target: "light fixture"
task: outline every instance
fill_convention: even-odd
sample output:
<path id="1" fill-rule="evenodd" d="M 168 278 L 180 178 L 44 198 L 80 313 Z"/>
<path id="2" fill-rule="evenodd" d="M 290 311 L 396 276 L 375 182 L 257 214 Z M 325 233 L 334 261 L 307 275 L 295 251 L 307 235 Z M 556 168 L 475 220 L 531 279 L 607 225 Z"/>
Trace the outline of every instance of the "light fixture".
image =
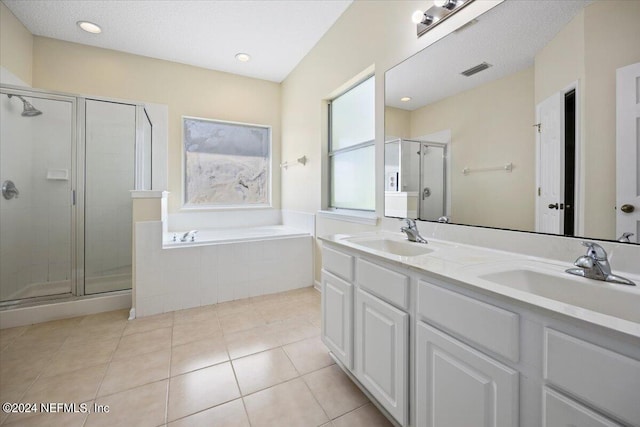
<path id="1" fill-rule="evenodd" d="M 252 57 L 248 54 L 244 53 L 239 53 L 235 55 L 235 58 L 239 61 L 244 62 L 248 62 L 251 58 Z"/>
<path id="2" fill-rule="evenodd" d="M 400 100 L 400 101 L 405 102 L 407 102 L 411 100 L 413 98 L 409 97 L 402 97 Z"/>
<path id="3" fill-rule="evenodd" d="M 412 21 L 417 24 L 421 24 L 427 26 L 433 24 L 438 18 L 421 11 L 422 10 L 417 10 L 413 13 L 412 17 Z"/>
<path id="4" fill-rule="evenodd" d="M 98 34 L 102 32 L 102 30 L 100 26 L 94 23 L 87 21 L 77 21 L 77 25 L 83 30 L 90 33 L 94 34 Z"/>
<path id="5" fill-rule="evenodd" d="M 433 0 L 434 5 L 437 7 L 445 8 L 446 9 L 451 10 L 455 8 L 458 2 L 457 0 Z"/>
<path id="6" fill-rule="evenodd" d="M 428 10 L 424 12 L 417 10 L 412 15 L 412 20 L 417 26 L 416 31 L 419 38 L 435 26 L 466 6 L 475 0 L 432 0 L 433 5 Z"/>

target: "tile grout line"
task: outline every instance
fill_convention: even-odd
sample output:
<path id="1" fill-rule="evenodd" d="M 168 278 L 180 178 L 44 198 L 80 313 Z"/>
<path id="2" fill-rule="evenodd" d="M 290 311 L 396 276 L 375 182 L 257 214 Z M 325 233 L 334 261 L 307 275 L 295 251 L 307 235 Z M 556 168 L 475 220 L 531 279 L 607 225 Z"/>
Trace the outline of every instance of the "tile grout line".
<path id="1" fill-rule="evenodd" d="M 27 387 L 20 397 L 19 402 L 22 402 L 24 398 L 31 389 L 36 382 L 41 378 L 43 374 L 46 370 L 48 364 L 43 367 L 41 371 Z M 52 360 L 60 353 L 63 346 L 68 340 L 69 336 L 67 335 L 62 342 L 58 348 L 54 353 L 49 361 L 50 362 Z M 9 412 L 0 423 L 0 425 L 6 424 L 11 414 Z M 39 324 L 37 323 L 28 326 L 23 333 L 18 336 L 24 335 L 31 327 Z M 81 319 L 83 319 L 87 316 L 81 316 Z M 79 324 L 81 320 L 77 322 Z M 18 338 L 17 336 L 14 340 Z"/>
<path id="2" fill-rule="evenodd" d="M 108 360 L 107 365 L 100 381 L 94 395 L 93 401 L 94 403 L 97 401 L 99 392 L 105 379 L 111 365 L 114 356 L 117 350 L 120 345 L 122 338 L 126 329 L 126 322 L 125 326 L 122 330 L 118 339 L 118 343 L 115 347 Z M 89 418 L 90 412 L 85 417 L 84 421 L 82 425 L 84 427 L 87 423 Z"/>

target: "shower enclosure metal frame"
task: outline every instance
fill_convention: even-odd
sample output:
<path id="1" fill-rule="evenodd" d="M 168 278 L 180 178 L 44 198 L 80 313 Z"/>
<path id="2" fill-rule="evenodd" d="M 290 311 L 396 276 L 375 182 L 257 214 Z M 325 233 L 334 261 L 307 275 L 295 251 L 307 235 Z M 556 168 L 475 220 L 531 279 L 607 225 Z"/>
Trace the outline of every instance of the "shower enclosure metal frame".
<path id="1" fill-rule="evenodd" d="M 143 103 L 127 100 L 103 97 L 87 96 L 3 84 L 0 88 L 0 96 L 9 94 L 67 102 L 72 103 L 71 126 L 73 130 L 71 138 L 71 159 L 72 169 L 70 173 L 71 192 L 70 196 L 71 200 L 71 292 L 4 301 L 0 301 L 0 309 L 12 308 L 35 305 L 48 302 L 72 299 L 85 296 L 85 191 L 86 173 L 85 169 L 86 141 L 86 101 L 91 100 L 136 106 L 135 126 L 134 159 L 134 190 L 151 190 L 151 180 L 145 181 L 143 166 L 145 156 L 151 156 L 152 152 L 144 153 L 144 120 L 148 120 L 151 126 L 153 125 Z M 121 293 L 130 293 L 132 289 L 124 289 L 88 295 L 88 297 Z"/>

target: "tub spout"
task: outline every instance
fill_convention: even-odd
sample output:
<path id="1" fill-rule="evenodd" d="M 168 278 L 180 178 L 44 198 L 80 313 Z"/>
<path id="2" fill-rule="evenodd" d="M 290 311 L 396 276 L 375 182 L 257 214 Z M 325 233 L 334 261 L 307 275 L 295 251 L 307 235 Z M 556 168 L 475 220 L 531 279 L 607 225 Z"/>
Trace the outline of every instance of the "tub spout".
<path id="1" fill-rule="evenodd" d="M 195 242 L 195 236 L 198 232 L 198 230 L 191 230 L 187 232 L 186 232 L 180 239 L 181 242 L 185 242 L 189 240 L 193 242 L 194 240 Z"/>

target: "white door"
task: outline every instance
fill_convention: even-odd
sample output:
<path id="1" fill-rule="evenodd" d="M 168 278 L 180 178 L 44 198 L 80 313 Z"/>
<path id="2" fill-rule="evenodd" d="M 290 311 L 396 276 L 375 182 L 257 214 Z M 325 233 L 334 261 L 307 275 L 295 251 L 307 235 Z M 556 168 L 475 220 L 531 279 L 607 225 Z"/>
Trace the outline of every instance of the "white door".
<path id="1" fill-rule="evenodd" d="M 564 118 L 563 97 L 562 93 L 558 92 L 536 106 L 536 117 L 538 125 L 536 149 L 537 159 L 536 177 L 537 185 L 536 210 L 536 231 L 545 233 L 562 234 L 564 218 L 562 209 L 564 200 L 564 137 L 563 133 L 564 127 Z"/>
<path id="2" fill-rule="evenodd" d="M 353 297 L 353 285 L 323 270 L 322 273 L 322 292 L 321 296 L 322 314 L 322 340 L 333 353 L 348 369 L 352 369 L 352 358 L 353 352 L 352 335 Z"/>
<path id="3" fill-rule="evenodd" d="M 617 70 L 617 106 L 616 140 L 617 162 L 617 178 L 616 182 L 617 194 L 616 234 L 619 236 L 626 232 L 635 234 L 629 239 L 633 242 L 640 243 L 640 106 L 640 63 L 636 63 Z"/>
<path id="4" fill-rule="evenodd" d="M 356 376 L 367 389 L 388 412 L 402 425 L 408 425 L 408 314 L 399 310 L 362 290 L 358 289 L 356 293 L 355 328 L 355 364 Z"/>
<path id="5" fill-rule="evenodd" d="M 417 406 L 416 423 L 417 427 L 440 427 L 463 426 L 486 427 L 510 427 L 519 425 L 519 376 L 518 372 L 496 361 L 482 353 L 423 322 L 417 322 L 416 355 L 416 396 Z"/>

